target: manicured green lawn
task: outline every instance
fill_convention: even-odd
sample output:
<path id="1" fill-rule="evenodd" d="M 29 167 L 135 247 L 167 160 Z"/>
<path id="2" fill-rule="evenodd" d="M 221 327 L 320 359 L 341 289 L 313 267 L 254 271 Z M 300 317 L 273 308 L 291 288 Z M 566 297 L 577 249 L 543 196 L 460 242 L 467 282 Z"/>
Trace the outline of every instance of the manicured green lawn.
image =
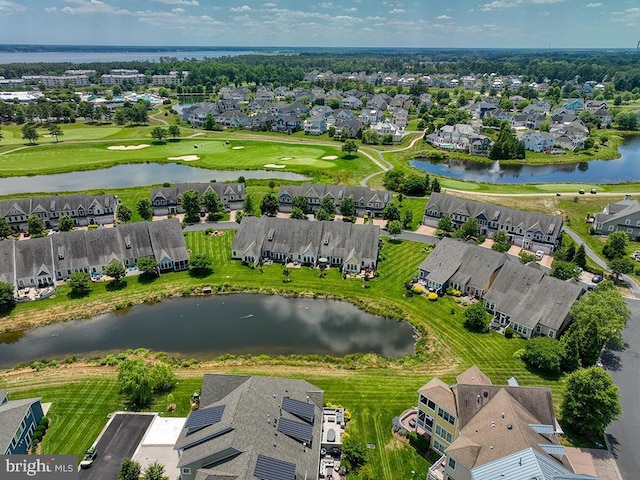
<path id="1" fill-rule="evenodd" d="M 248 140 L 235 140 L 229 141 L 204 139 L 200 137 L 159 144 L 154 143 L 147 132 L 146 138 L 132 142 L 97 142 L 42 144 L 23 148 L 0 155 L 0 176 L 32 175 L 104 168 L 118 164 L 152 162 L 183 162 L 178 158 L 196 154 L 200 159 L 185 164 L 202 168 L 231 170 L 238 169 L 270 169 L 264 165 L 283 165 L 285 168 L 271 168 L 275 171 L 292 171 L 330 180 L 339 183 L 354 184 L 361 178 L 376 171 L 377 167 L 364 156 L 345 157 L 338 146 L 332 146 Z M 113 150 L 108 147 L 148 145 L 144 148 L 132 150 Z"/>

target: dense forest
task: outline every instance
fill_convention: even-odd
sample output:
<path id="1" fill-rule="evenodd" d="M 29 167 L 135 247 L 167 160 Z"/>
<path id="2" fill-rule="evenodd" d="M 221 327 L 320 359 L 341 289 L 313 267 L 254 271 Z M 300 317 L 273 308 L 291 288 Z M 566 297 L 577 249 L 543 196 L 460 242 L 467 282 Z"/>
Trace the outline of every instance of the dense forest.
<path id="1" fill-rule="evenodd" d="M 173 70 L 187 70 L 191 73 L 185 84 L 190 85 L 220 84 L 224 80 L 237 84 L 245 83 L 291 85 L 302 80 L 305 72 L 313 70 L 341 72 L 373 72 L 420 73 L 434 76 L 448 74 L 462 75 L 477 74 L 517 75 L 530 82 L 556 81 L 563 82 L 576 79 L 583 82 L 588 80 L 613 83 L 616 91 L 629 91 L 640 87 L 640 52 L 633 50 L 538 51 L 530 50 L 445 50 L 441 51 L 415 51 L 387 53 L 336 53 L 256 54 L 198 60 L 180 60 L 176 57 L 163 57 L 160 62 L 143 61 L 78 64 L 66 63 L 20 63 L 0 65 L 0 76 L 7 78 L 19 78 L 24 75 L 58 75 L 69 69 L 96 69 L 97 77 L 115 68 L 132 68 L 148 75 L 168 73 Z"/>

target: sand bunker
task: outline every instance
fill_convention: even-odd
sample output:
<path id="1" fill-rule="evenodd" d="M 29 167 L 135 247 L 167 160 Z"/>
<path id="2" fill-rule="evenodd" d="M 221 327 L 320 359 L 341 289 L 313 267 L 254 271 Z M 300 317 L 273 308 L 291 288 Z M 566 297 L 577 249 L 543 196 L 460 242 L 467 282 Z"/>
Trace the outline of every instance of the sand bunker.
<path id="1" fill-rule="evenodd" d="M 334 160 L 338 158 L 338 157 L 334 155 L 331 155 L 327 156 L 323 156 L 322 159 L 325 160 Z"/>
<path id="2" fill-rule="evenodd" d="M 106 148 L 109 150 L 137 150 L 149 147 L 151 145 L 145 144 L 142 144 L 138 145 L 134 145 L 126 146 L 122 145 L 116 146 L 110 146 Z"/>
<path id="3" fill-rule="evenodd" d="M 171 157 L 167 157 L 168 160 L 181 161 L 195 161 L 200 159 L 200 157 L 196 155 L 183 155 L 185 156 Z"/>
<path id="4" fill-rule="evenodd" d="M 281 165 L 270 163 L 269 164 L 265 164 L 264 167 L 269 168 L 284 168 L 287 166 L 285 165 Z"/>
<path id="5" fill-rule="evenodd" d="M 292 157 L 284 157 L 280 159 L 284 161 L 288 160 L 292 160 L 294 158 Z"/>
<path id="6" fill-rule="evenodd" d="M 245 148 L 244 146 L 236 146 L 231 148 L 233 149 L 231 150 L 239 150 Z"/>

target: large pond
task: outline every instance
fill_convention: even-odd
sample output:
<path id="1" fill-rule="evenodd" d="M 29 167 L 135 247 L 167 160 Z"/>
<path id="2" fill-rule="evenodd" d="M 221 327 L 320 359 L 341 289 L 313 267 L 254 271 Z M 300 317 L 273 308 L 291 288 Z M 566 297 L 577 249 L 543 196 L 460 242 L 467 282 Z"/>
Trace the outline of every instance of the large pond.
<path id="1" fill-rule="evenodd" d="M 240 295 L 182 298 L 167 300 L 155 305 L 139 305 L 122 314 L 112 313 L 85 320 L 73 321 L 29 330 L 25 332 L 0 335 L 0 368 L 8 368 L 20 363 L 43 359 L 63 359 L 68 356 L 90 357 L 130 348 L 144 348 L 172 353 L 187 358 L 205 359 L 224 354 L 313 354 L 341 356 L 354 353 L 375 353 L 392 358 L 403 357 L 414 353 L 415 333 L 411 324 L 369 314 L 358 309 L 350 303 L 327 300 L 292 298 L 274 296 L 239 294 Z"/>
<path id="2" fill-rule="evenodd" d="M 291 172 L 259 170 L 239 170 L 225 171 L 205 169 L 174 163 L 140 163 L 114 166 L 114 167 L 98 170 L 73 172 L 61 174 L 11 177 L 0 178 L 0 191 L 2 195 L 18 193 L 73 191 L 95 189 L 108 189 L 161 184 L 165 182 L 177 183 L 184 182 L 200 182 L 212 180 L 221 181 L 230 181 L 237 180 L 240 175 L 248 179 L 275 179 L 299 181 L 309 180 L 305 176 Z"/>
<path id="3" fill-rule="evenodd" d="M 594 184 L 619 183 L 640 181 L 640 137 L 636 137 L 623 144 L 619 149 L 621 157 L 613 160 L 594 160 L 587 162 L 553 165 L 502 165 L 498 162 L 491 163 L 455 160 L 438 161 L 420 160 L 411 160 L 411 165 L 426 172 L 467 181 L 474 181 L 487 183 L 510 184 L 543 183 L 571 183 Z"/>

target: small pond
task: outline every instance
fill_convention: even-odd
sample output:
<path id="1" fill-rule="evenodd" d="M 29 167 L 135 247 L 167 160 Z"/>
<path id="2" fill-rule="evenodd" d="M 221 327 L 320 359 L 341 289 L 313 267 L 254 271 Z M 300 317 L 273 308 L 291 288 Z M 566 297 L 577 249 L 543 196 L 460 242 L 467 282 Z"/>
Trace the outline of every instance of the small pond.
<path id="1" fill-rule="evenodd" d="M 16 333 L 0 335 L 0 368 L 8 368 L 20 363 L 53 358 L 61 360 L 69 356 L 90 357 L 131 348 L 144 348 L 172 353 L 185 358 L 205 359 L 224 354 L 314 354 L 340 356 L 355 353 L 375 353 L 392 358 L 408 356 L 414 352 L 414 329 L 410 324 L 372 315 L 360 310 L 350 303 L 327 300 L 258 295 L 238 294 L 239 295 L 181 298 L 165 300 L 158 304 L 135 306 L 125 313 L 112 313 L 98 316 L 91 319 L 67 322 Z"/>
<path id="2" fill-rule="evenodd" d="M 0 178 L 0 191 L 2 195 L 18 193 L 45 192 L 56 192 L 98 189 L 108 189 L 152 185 L 167 182 L 175 183 L 188 182 L 202 182 L 214 179 L 221 182 L 237 180 L 240 175 L 248 179 L 274 179 L 300 181 L 309 180 L 306 176 L 291 172 L 259 170 L 211 170 L 174 163 L 138 163 L 121 165 L 99 170 L 84 171 L 47 175 L 8 177 Z"/>
<path id="3" fill-rule="evenodd" d="M 622 145 L 619 149 L 621 157 L 613 160 L 594 160 L 587 162 L 552 165 L 502 165 L 498 162 L 492 163 L 456 160 L 434 161 L 421 159 L 410 161 L 411 165 L 426 172 L 467 181 L 502 184 L 567 183 L 598 184 L 610 184 L 640 181 L 640 137 L 635 137 Z"/>

